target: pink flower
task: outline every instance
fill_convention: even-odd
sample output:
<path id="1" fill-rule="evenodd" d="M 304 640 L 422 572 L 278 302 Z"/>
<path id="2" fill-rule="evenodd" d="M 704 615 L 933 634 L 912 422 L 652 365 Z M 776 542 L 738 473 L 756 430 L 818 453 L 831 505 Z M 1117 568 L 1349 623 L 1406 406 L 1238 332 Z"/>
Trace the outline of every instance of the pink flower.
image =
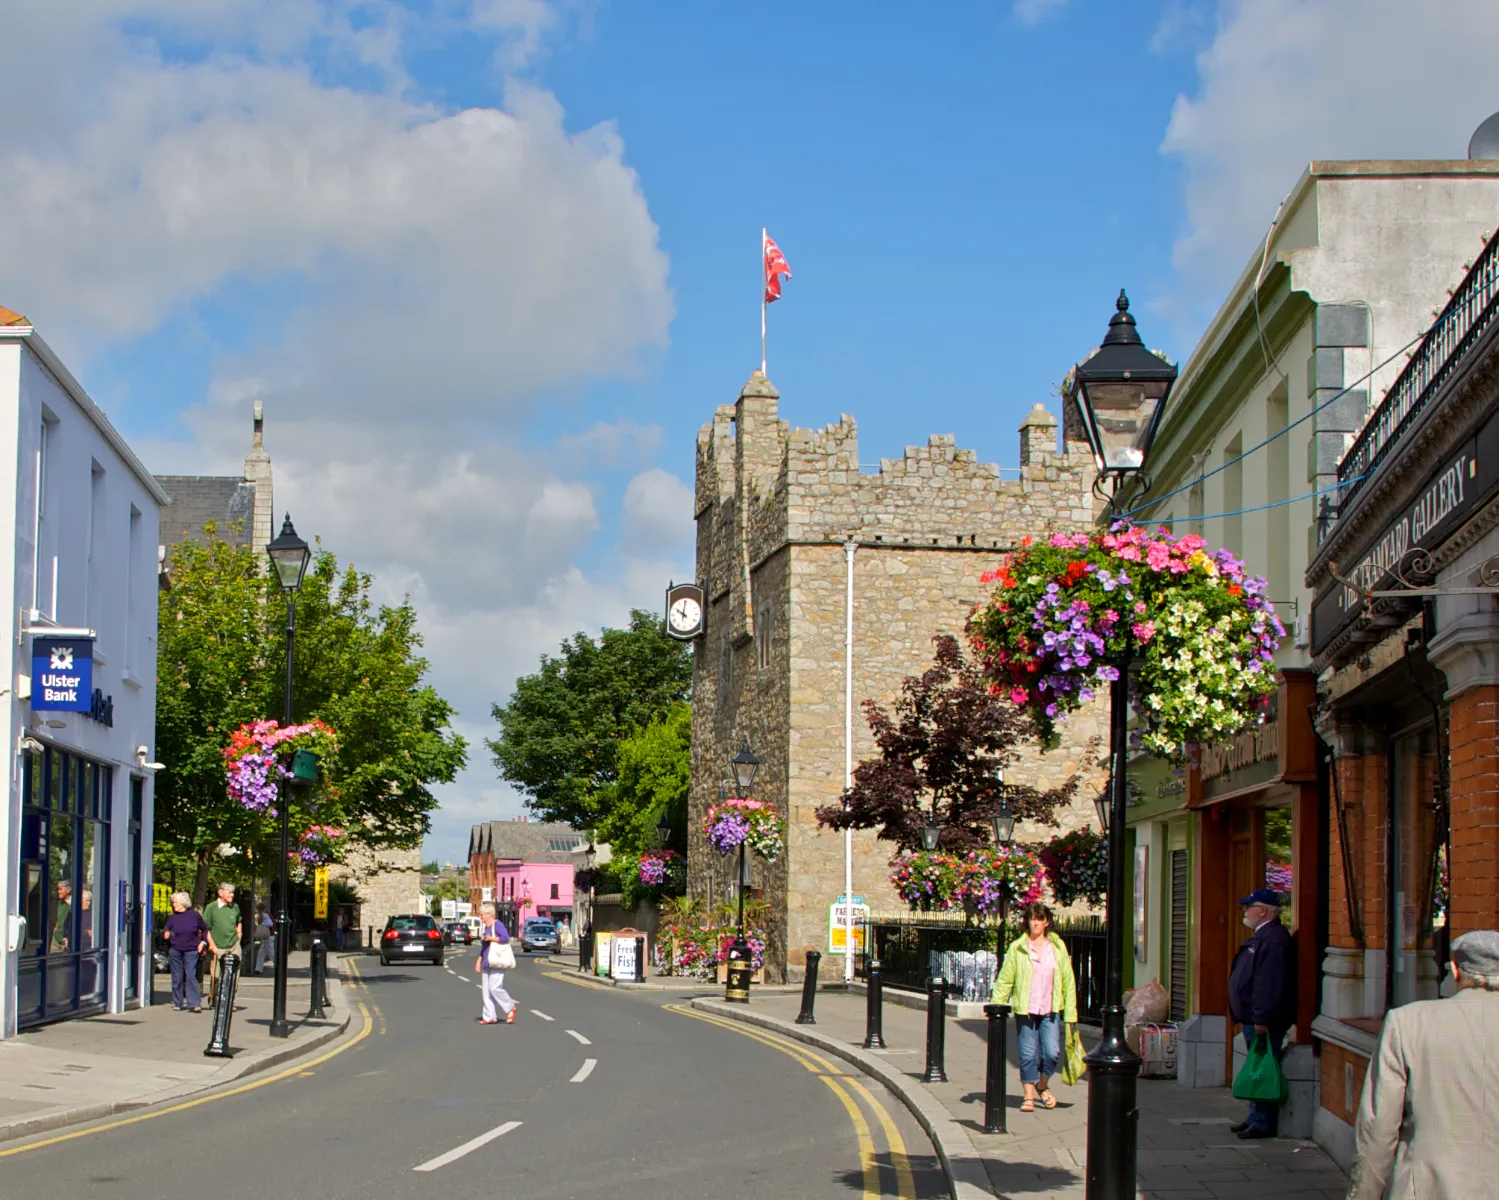
<path id="1" fill-rule="evenodd" d="M 1118 557 L 1123 560 L 1134 562 L 1141 562 L 1141 554 L 1137 546 L 1133 545 L 1121 545 L 1118 551 Z"/>
<path id="2" fill-rule="evenodd" d="M 1175 552 L 1184 556 L 1201 549 L 1205 546 L 1205 539 L 1195 534 L 1188 534 L 1177 541 L 1174 548 Z"/>
<path id="3" fill-rule="evenodd" d="M 1142 643 L 1150 641 L 1154 637 L 1155 629 L 1153 621 L 1149 620 L 1132 624 L 1131 629 L 1136 640 Z"/>
<path id="4" fill-rule="evenodd" d="M 1165 570 L 1170 562 L 1170 550 L 1166 544 L 1159 542 L 1153 542 L 1146 551 L 1146 561 L 1152 570 L 1159 572 Z"/>
<path id="5" fill-rule="evenodd" d="M 1022 688 L 1016 687 L 1011 690 L 1010 697 L 1011 701 L 1017 705 L 1024 705 L 1028 698 L 1028 692 Z"/>

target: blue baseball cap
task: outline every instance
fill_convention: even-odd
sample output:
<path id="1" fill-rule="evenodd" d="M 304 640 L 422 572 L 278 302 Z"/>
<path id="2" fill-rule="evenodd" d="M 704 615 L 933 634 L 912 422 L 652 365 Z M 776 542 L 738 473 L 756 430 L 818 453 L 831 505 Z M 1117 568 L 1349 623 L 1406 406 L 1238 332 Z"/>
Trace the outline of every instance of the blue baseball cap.
<path id="1" fill-rule="evenodd" d="M 1282 900 L 1279 894 L 1269 888 L 1259 888 L 1240 900 L 1239 904 L 1246 906 L 1256 904 L 1278 907 L 1282 907 Z"/>

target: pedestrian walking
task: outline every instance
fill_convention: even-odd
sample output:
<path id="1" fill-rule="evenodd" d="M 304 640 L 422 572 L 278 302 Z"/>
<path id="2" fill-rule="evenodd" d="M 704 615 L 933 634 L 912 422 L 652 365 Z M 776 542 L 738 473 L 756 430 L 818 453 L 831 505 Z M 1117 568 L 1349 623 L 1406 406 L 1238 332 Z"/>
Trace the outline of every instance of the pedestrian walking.
<path id="1" fill-rule="evenodd" d="M 217 1003 L 221 958 L 228 953 L 239 953 L 242 934 L 242 922 L 240 910 L 234 902 L 235 884 L 221 881 L 216 900 L 206 906 L 203 916 L 208 929 L 208 944 L 212 952 L 210 967 L 210 1005 Z"/>
<path id="2" fill-rule="evenodd" d="M 208 927 L 199 913 L 191 907 L 191 895 L 181 891 L 171 894 L 172 912 L 164 922 L 163 937 L 167 941 L 174 1011 L 180 1011 L 185 1007 L 196 1013 L 201 1012 L 201 994 L 198 979 L 198 960 L 206 945 Z"/>
<path id="3" fill-rule="evenodd" d="M 252 934 L 255 954 L 253 971 L 258 977 L 262 972 L 266 961 L 275 962 L 275 942 L 274 923 L 263 903 L 257 906 L 257 915 Z"/>
<path id="4" fill-rule="evenodd" d="M 342 953 L 345 949 L 347 933 L 350 925 L 350 918 L 347 910 L 341 910 L 337 916 L 335 924 L 335 940 L 336 950 Z"/>
<path id="5" fill-rule="evenodd" d="M 1052 915 L 1048 906 L 1038 901 L 1024 906 L 1021 914 L 1026 930 L 1010 944 L 992 992 L 991 1003 L 1012 1005 L 1016 1021 L 1018 1052 L 1024 1095 L 1019 1111 L 1033 1113 L 1038 1099 L 1049 1110 L 1058 1104 L 1049 1087 L 1050 1078 L 1058 1068 L 1064 1040 L 1064 1025 L 1077 1023 L 1076 982 L 1070 956 L 1061 937 L 1051 931 Z"/>
<path id="6" fill-rule="evenodd" d="M 516 964 L 510 944 L 510 935 L 505 925 L 496 918 L 495 905 L 485 902 L 480 908 L 482 921 L 479 953 L 474 968 L 481 976 L 482 1013 L 480 1020 L 482 1024 L 499 1024 L 502 1015 L 506 1024 L 514 1023 L 517 1005 L 504 988 L 505 971 Z"/>
<path id="7" fill-rule="evenodd" d="M 1458 991 L 1448 998 L 1413 1002 L 1389 1011 L 1366 1076 L 1355 1129 L 1357 1145 L 1348 1200 L 1412 1200 L 1417 1197 L 1468 1198 L 1493 1194 L 1499 1175 L 1499 1144 L 1493 1136 L 1499 1112 L 1499 932 L 1488 930 L 1465 933 L 1451 941 L 1449 969 Z"/>
<path id="8" fill-rule="evenodd" d="M 1297 993 L 1294 952 L 1290 932 L 1280 923 L 1280 894 L 1262 887 L 1241 900 L 1244 927 L 1251 930 L 1251 937 L 1240 946 L 1232 967 L 1229 988 L 1229 1003 L 1232 1019 L 1241 1025 L 1246 1048 L 1252 1051 L 1259 1037 L 1266 1036 L 1271 1054 L 1278 1060 L 1282 1057 L 1284 1037 L 1295 1021 Z M 1271 1101 L 1250 1101 L 1245 1120 L 1231 1129 L 1242 1140 L 1274 1137 L 1277 1133 L 1279 1104 Z"/>

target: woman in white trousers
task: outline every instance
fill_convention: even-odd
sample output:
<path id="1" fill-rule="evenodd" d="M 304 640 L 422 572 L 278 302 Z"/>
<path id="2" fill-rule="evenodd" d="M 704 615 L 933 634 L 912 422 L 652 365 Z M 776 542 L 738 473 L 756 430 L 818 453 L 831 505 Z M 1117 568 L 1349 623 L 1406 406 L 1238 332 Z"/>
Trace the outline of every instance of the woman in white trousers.
<path id="1" fill-rule="evenodd" d="M 510 937 L 505 925 L 497 919 L 494 904 L 484 902 L 479 909 L 483 924 L 481 930 L 480 948 L 475 968 L 481 977 L 482 1012 L 480 1024 L 499 1024 L 503 1014 L 504 1023 L 514 1023 L 517 1005 L 504 988 L 504 968 L 489 966 L 490 946 L 501 945 L 508 946 Z"/>

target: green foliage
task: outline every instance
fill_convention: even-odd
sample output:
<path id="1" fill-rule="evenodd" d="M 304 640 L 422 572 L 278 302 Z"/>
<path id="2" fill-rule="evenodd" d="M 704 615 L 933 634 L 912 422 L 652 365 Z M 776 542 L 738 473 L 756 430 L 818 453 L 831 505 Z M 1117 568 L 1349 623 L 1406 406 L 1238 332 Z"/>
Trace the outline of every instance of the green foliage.
<path id="1" fill-rule="evenodd" d="M 518 679 L 509 702 L 492 706 L 492 715 L 500 726 L 498 736 L 486 741 L 500 775 L 528 795 L 528 807 L 544 820 L 562 822 L 582 830 L 595 830 L 612 814 L 622 743 L 690 696 L 691 656 L 685 645 L 668 636 L 659 617 L 643 610 L 634 610 L 627 629 L 605 628 L 597 641 L 581 632 L 562 644 L 558 656 L 543 655 L 539 672 Z M 656 770 L 642 768 L 640 786 L 656 797 Z M 633 817 L 620 821 L 628 836 L 635 823 Z M 642 750 L 642 761 L 654 761 L 652 753 Z"/>
<path id="2" fill-rule="evenodd" d="M 458 878 L 440 880 L 437 884 L 422 889 L 424 893 L 439 901 L 445 899 L 460 900 L 467 900 L 470 894 L 470 890 L 467 882 Z"/>
<path id="3" fill-rule="evenodd" d="M 617 779 L 600 798 L 602 811 L 594 835 L 611 845 L 616 853 L 640 854 L 657 847 L 657 825 L 665 818 L 672 831 L 666 847 L 685 855 L 687 847 L 687 806 L 691 761 L 691 705 L 677 700 L 648 724 L 623 738 L 616 749 Z"/>
<path id="4" fill-rule="evenodd" d="M 332 552 L 319 550 L 297 595 L 293 715 L 298 722 L 319 718 L 337 730 L 341 749 L 324 768 L 337 787 L 327 789 L 317 820 L 346 828 L 352 841 L 386 848 L 418 845 L 437 802 L 428 785 L 452 780 L 465 761 L 466 743 L 449 728 L 454 710 L 423 680 L 427 669 L 411 605 L 375 606 L 370 597 L 372 576 L 338 564 Z M 252 549 L 223 542 L 209 525 L 205 544 L 182 543 L 173 550 L 172 587 L 160 596 L 156 750 L 166 767 L 156 778 L 156 829 L 159 846 L 195 859 L 201 877 L 218 844 L 227 842 L 266 858 L 273 844 L 273 821 L 243 808 L 227 796 L 222 750 L 241 723 L 283 715 L 287 595 L 271 583 Z"/>

